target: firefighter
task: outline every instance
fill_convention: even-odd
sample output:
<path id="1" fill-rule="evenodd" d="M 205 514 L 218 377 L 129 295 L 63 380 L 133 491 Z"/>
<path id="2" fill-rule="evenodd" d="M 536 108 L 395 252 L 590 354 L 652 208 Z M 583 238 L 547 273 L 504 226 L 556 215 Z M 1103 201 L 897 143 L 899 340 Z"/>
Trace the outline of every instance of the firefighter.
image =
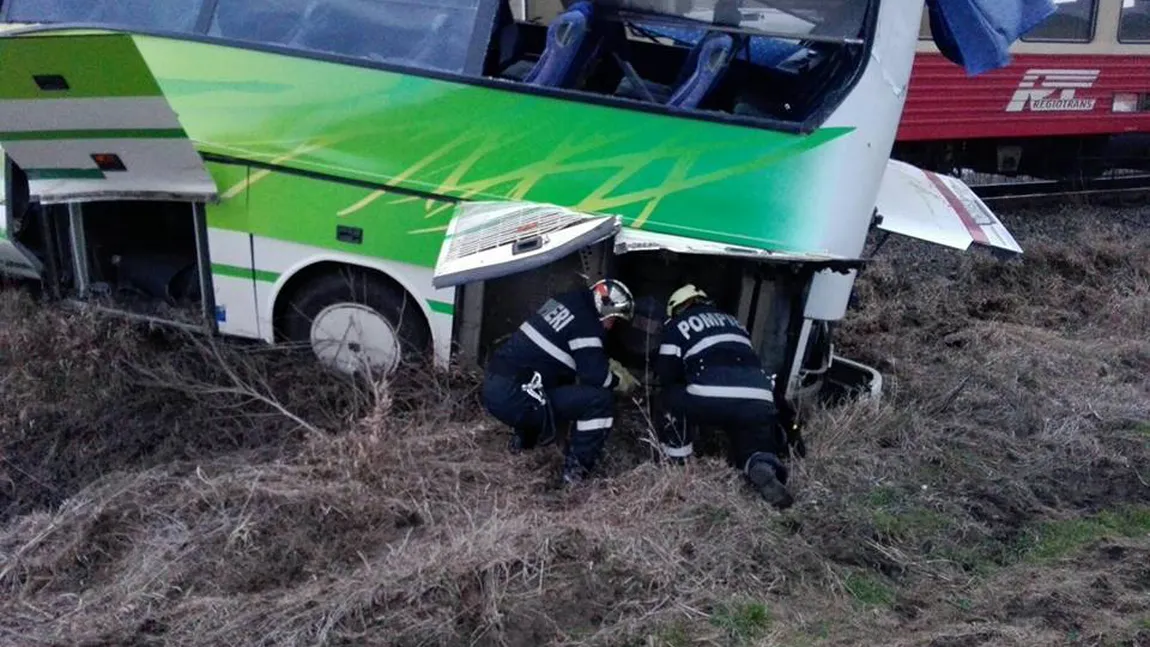
<path id="1" fill-rule="evenodd" d="M 688 427 L 711 426 L 722 428 L 726 432 L 729 443 L 728 462 L 742 472 L 762 497 L 778 508 L 788 508 L 794 500 L 786 488 L 787 470 L 778 457 L 782 448 L 776 424 L 777 416 L 773 394 L 773 379 L 765 371 L 747 332 L 736 318 L 718 309 L 703 291 L 688 283 L 675 291 L 668 300 L 667 315 L 662 331 L 656 369 L 661 385 L 662 416 L 660 434 L 664 455 L 680 463 L 694 452 Z"/>
<path id="2" fill-rule="evenodd" d="M 571 484 L 586 478 L 598 460 L 613 424 L 614 402 L 613 391 L 627 392 L 635 385 L 634 379 L 619 363 L 609 359 L 604 347 L 605 332 L 619 319 L 630 320 L 634 310 L 633 298 L 626 286 L 617 280 L 603 279 L 591 286 L 552 297 L 523 323 L 515 333 L 496 350 L 488 363 L 482 394 L 485 410 L 514 429 L 509 448 L 513 453 L 551 443 L 559 426 L 575 421 L 566 449 L 562 478 L 564 484 Z"/>

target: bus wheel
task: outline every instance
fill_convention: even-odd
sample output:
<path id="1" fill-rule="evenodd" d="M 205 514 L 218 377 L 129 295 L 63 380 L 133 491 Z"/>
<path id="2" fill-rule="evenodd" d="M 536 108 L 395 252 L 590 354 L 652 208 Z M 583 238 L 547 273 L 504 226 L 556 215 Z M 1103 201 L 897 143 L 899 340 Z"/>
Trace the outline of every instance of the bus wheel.
<path id="1" fill-rule="evenodd" d="M 292 295 L 283 313 L 284 332 L 290 342 L 309 346 L 317 359 L 325 366 L 346 374 L 361 372 L 371 375 L 390 374 L 402 363 L 418 360 L 429 344 L 429 330 L 414 299 L 400 288 L 365 271 L 353 270 L 324 275 L 308 282 Z"/>

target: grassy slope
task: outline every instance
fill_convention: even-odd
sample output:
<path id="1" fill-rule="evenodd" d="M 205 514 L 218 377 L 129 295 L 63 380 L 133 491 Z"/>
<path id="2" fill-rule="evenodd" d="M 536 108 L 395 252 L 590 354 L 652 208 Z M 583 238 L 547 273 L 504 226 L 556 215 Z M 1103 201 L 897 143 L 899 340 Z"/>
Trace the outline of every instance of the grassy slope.
<path id="1" fill-rule="evenodd" d="M 177 344 L 106 322 L 35 307 L 22 295 L 0 295 L 0 644 L 692 645 L 1136 645 L 1150 643 L 1150 333 L 1150 215 L 1134 208 L 1098 219 L 1070 207 L 1063 213 L 1006 214 L 1028 255 L 1021 264 L 1007 264 L 893 240 L 859 284 L 859 306 L 844 327 L 840 352 L 880 366 L 890 379 L 884 405 L 814 412 L 808 432 L 810 456 L 794 468 L 798 505 L 783 515 L 763 507 L 718 460 L 675 469 L 649 461 L 635 425 L 615 434 L 601 480 L 573 494 L 558 494 L 549 483 L 559 459 L 554 449 L 514 458 L 503 452 L 504 432 L 472 413 L 475 389 L 461 376 L 412 379 L 375 393 L 359 392 L 305 371 L 273 352 Z"/>

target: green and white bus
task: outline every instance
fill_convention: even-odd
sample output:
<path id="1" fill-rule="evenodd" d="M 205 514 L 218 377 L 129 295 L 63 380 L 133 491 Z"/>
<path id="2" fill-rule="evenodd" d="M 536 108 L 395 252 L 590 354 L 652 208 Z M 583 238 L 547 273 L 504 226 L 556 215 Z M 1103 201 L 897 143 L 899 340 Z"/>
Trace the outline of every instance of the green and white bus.
<path id="1" fill-rule="evenodd" d="M 831 326 L 844 315 L 871 226 L 962 248 L 974 242 L 1017 254 L 1019 245 L 962 183 L 889 160 L 924 9 L 923 0 L 601 0 L 572 3 L 490 0 L 4 0 L 0 14 L 0 136 L 5 158 L 6 211 L 0 236 L 0 259 L 6 272 L 40 280 L 51 293 L 216 334 L 309 344 L 323 362 L 344 370 L 366 362 L 390 372 L 403 357 L 432 356 L 441 366 L 458 354 L 481 362 L 491 344 L 516 327 L 547 293 L 610 275 L 625 281 L 638 298 L 640 316 L 612 342 L 631 366 L 642 368 L 667 294 L 684 281 L 694 281 L 747 324 L 787 398 L 828 378 L 878 387 L 878 373 L 833 354 Z"/>

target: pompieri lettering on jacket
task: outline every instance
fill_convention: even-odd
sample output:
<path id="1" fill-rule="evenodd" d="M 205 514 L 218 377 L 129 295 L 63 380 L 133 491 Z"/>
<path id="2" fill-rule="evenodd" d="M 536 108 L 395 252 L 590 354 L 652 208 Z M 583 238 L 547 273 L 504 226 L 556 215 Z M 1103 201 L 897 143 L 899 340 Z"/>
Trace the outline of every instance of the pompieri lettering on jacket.
<path id="1" fill-rule="evenodd" d="M 692 332 L 697 333 L 719 327 L 732 327 L 742 330 L 740 322 L 733 316 L 723 313 L 703 313 L 696 315 L 692 315 L 679 322 L 677 326 L 678 330 L 685 340 L 690 340 Z"/>

